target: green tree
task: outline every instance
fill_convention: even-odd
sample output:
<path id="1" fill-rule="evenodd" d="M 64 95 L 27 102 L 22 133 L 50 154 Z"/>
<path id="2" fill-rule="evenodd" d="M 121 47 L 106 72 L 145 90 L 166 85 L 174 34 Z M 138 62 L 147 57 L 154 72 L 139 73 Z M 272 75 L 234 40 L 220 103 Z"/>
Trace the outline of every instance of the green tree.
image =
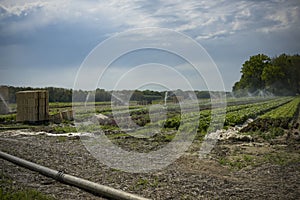
<path id="1" fill-rule="evenodd" d="M 292 91 L 297 94 L 300 94 L 300 57 L 299 55 L 295 55 L 290 57 L 290 83 L 291 91 Z"/>
<path id="2" fill-rule="evenodd" d="M 282 95 L 293 95 L 300 92 L 299 90 L 300 86 L 300 56 L 298 55 L 294 55 L 292 56 L 284 54 L 281 54 L 281 55 L 272 59 L 271 64 L 274 66 L 278 67 L 277 72 L 281 73 L 280 74 L 273 72 L 274 77 L 271 79 L 273 79 L 273 83 L 270 82 L 269 85 L 271 85 L 271 83 L 274 90 L 275 88 L 276 93 L 278 93 Z M 270 74 L 269 77 L 271 77 Z"/>
<path id="3" fill-rule="evenodd" d="M 235 84 L 233 89 L 236 91 L 239 90 L 246 90 L 249 92 L 253 92 L 259 89 L 263 89 L 265 87 L 265 83 L 263 79 L 262 78 L 262 74 L 264 70 L 264 68 L 269 66 L 270 64 L 271 59 L 267 56 L 263 54 L 257 54 L 259 55 L 251 56 L 250 59 L 245 62 L 241 70 L 242 75 L 240 81 L 236 83 Z"/>
<path id="4" fill-rule="evenodd" d="M 269 65 L 265 67 L 262 73 L 261 78 L 265 83 L 265 88 L 273 93 L 276 93 L 276 90 L 284 87 L 284 84 L 283 84 L 285 76 L 284 71 L 283 73 L 282 67 L 275 65 Z"/>
<path id="5" fill-rule="evenodd" d="M 103 89 L 98 89 L 100 88 L 96 89 L 95 97 L 95 101 L 97 102 L 110 101 L 111 99 L 111 94 Z"/>
<path id="6" fill-rule="evenodd" d="M 243 95 L 248 93 L 246 92 L 253 92 L 258 89 L 267 90 L 277 95 L 294 95 L 300 93 L 300 55 L 290 55 L 282 54 L 278 56 L 271 59 L 267 56 L 262 54 L 258 54 L 258 55 L 250 57 L 250 59 L 244 63 L 241 71 L 242 75 L 240 81 L 236 82 L 233 87 L 233 91 L 237 94 Z"/>

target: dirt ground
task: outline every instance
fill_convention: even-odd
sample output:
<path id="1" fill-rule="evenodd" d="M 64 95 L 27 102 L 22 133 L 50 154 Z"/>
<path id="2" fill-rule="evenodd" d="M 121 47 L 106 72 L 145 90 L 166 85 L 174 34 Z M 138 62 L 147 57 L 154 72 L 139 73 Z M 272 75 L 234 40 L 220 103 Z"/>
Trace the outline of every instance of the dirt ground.
<path id="1" fill-rule="evenodd" d="M 44 135 L 31 136 L 15 135 L 16 131 L 5 131 L 0 133 L 0 150 L 38 164 L 95 182 L 152 199 L 300 199 L 300 141 L 286 141 L 286 135 L 276 142 L 248 141 L 220 141 L 206 159 L 199 159 L 197 152 L 200 143 L 195 142 L 186 154 L 164 169 L 150 173 L 128 173 L 109 168 L 94 158 L 85 148 L 78 137 L 52 137 Z M 23 168 L 1 159 L 0 163 L 2 175 L 12 180 L 12 186 L 34 188 L 57 199 L 104 199 L 72 186 L 66 185 Z"/>

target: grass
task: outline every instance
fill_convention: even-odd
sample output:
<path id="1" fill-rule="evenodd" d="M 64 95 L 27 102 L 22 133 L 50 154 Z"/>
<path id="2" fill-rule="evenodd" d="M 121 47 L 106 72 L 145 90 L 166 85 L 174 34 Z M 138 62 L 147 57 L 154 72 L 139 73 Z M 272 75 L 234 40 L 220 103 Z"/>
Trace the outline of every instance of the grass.
<path id="1" fill-rule="evenodd" d="M 54 200 L 54 198 L 46 195 L 36 190 L 32 189 L 24 189 L 17 191 L 4 191 L 1 187 L 0 189 L 0 199 L 3 200 Z"/>
<path id="2" fill-rule="evenodd" d="M 4 115 L 0 115 L 0 121 L 1 123 L 6 122 L 4 123 L 16 121 L 16 114 L 6 114 Z"/>
<path id="3" fill-rule="evenodd" d="M 108 134 L 107 137 L 111 140 L 123 138 L 128 138 L 133 137 L 125 133 L 117 133 L 115 134 Z"/>
<path id="4" fill-rule="evenodd" d="M 41 193 L 41 192 L 34 189 L 28 188 L 17 188 L 17 187 L 13 185 L 13 181 L 6 176 L 2 173 L 1 175 L 0 184 L 0 199 L 3 200 L 54 200 L 54 198 L 48 195 Z"/>
<path id="5" fill-rule="evenodd" d="M 66 142 L 67 141 L 67 137 L 65 136 L 58 136 L 57 138 L 58 142 Z"/>
<path id="6" fill-rule="evenodd" d="M 140 178 L 137 180 L 135 184 L 131 186 L 132 191 L 133 190 L 137 190 L 144 189 L 150 187 L 158 187 L 159 183 L 158 178 L 156 177 L 153 178 L 155 179 Z"/>
<path id="7" fill-rule="evenodd" d="M 271 164 L 281 166 L 287 166 L 291 164 L 300 163 L 300 156 L 299 151 L 295 152 L 288 152 L 284 150 L 286 149 L 276 149 L 269 152 L 262 152 L 262 154 L 253 155 L 246 153 L 234 153 L 230 155 L 222 157 L 221 156 L 218 160 L 221 165 L 229 167 L 232 170 L 240 170 L 249 167 L 254 167 L 259 166 L 265 164 Z"/>
<path id="8" fill-rule="evenodd" d="M 300 157 L 298 153 L 280 152 L 271 152 L 273 153 L 265 154 L 263 157 L 263 161 L 273 164 L 282 166 L 286 166 L 293 163 L 300 163 Z"/>
<path id="9" fill-rule="evenodd" d="M 112 131 L 116 131 L 120 130 L 120 128 L 116 126 L 106 125 L 101 125 L 92 124 L 88 125 L 80 125 L 76 127 L 77 129 L 78 130 L 74 132 L 99 132 L 101 130 Z"/>
<path id="10" fill-rule="evenodd" d="M 224 157 L 220 158 L 219 163 L 222 165 L 229 166 L 231 169 L 236 170 L 240 170 L 249 166 L 253 166 L 256 165 L 255 159 L 256 160 L 254 156 L 246 154 L 243 154 L 238 156 L 233 156 L 230 158 L 228 158 Z"/>
<path id="11" fill-rule="evenodd" d="M 6 125 L 0 124 L 0 131 L 10 130 L 25 129 L 29 129 L 34 128 L 34 126 L 25 124 L 4 124 Z"/>
<path id="12" fill-rule="evenodd" d="M 77 131 L 76 127 L 66 125 L 64 126 L 55 126 L 53 129 L 55 133 L 66 133 L 77 132 Z"/>
<path id="13" fill-rule="evenodd" d="M 280 136 L 283 136 L 285 132 L 283 128 L 279 127 L 274 127 L 270 128 L 268 132 L 260 131 L 261 130 L 246 132 L 242 134 L 253 136 L 251 137 L 258 137 L 264 139 L 264 140 L 269 142 L 275 139 Z"/>

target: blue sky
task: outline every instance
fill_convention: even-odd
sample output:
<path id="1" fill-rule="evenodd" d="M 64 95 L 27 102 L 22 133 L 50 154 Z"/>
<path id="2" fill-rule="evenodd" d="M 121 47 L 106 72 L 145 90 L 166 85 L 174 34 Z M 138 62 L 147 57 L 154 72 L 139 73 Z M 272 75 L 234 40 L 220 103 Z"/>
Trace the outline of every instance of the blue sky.
<path id="1" fill-rule="evenodd" d="M 154 27 L 165 28 L 181 32 L 195 40 L 204 47 L 219 69 L 223 79 L 226 90 L 231 90 L 232 86 L 240 77 L 240 69 L 244 61 L 252 55 L 263 53 L 272 57 L 284 53 L 293 54 L 300 53 L 300 0 L 243 0 L 239 1 L 231 0 L 216 1 L 206 0 L 189 0 L 185 1 L 167 0 L 155 0 L 151 1 L 133 0 L 115 1 L 117 0 L 103 1 L 91 0 L 87 1 L 65 0 L 24 1 L 20 0 L 0 0 L 0 84 L 8 85 L 41 87 L 52 86 L 72 88 L 75 80 L 76 74 L 85 57 L 100 43 L 106 39 L 119 33 L 137 28 Z M 129 56 L 127 59 L 121 59 L 117 62 L 120 69 L 125 66 L 130 67 L 133 58 Z M 173 56 L 161 56 L 155 60 L 165 63 L 163 59 L 169 59 Z M 109 81 L 105 84 L 98 86 L 107 89 L 111 89 Z M 181 66 L 181 60 L 174 58 L 175 65 Z M 207 89 L 200 84 L 194 89 Z M 141 52 L 135 59 L 144 57 Z M 149 57 L 143 61 L 150 62 Z"/>

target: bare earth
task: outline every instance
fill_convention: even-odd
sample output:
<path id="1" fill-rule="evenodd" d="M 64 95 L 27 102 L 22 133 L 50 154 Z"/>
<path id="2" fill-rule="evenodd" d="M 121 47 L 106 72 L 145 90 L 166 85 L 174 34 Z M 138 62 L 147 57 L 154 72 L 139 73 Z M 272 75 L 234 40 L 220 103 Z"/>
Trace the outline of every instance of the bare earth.
<path id="1" fill-rule="evenodd" d="M 300 165 L 299 158 L 300 148 L 299 141 L 286 142 L 284 138 L 276 143 L 272 144 L 260 142 L 241 142 L 225 141 L 219 142 L 210 155 L 205 159 L 200 160 L 197 154 L 199 144 L 195 143 L 186 154 L 166 168 L 152 173 L 141 174 L 128 173 L 109 168 L 91 156 L 77 137 L 51 137 L 44 135 L 35 136 L 13 135 L 14 131 L 0 132 L 0 150 L 47 167 L 89 180 L 94 182 L 153 199 L 300 199 Z M 13 180 L 13 186 L 34 188 L 57 199 L 104 199 L 72 186 L 66 185 L 23 168 L 1 159 L 0 163 L 2 174 Z M 240 155 L 250 155 L 251 159 L 245 156 L 245 160 L 230 165 L 230 161 L 237 160 Z M 286 159 L 279 163 L 275 158 L 282 152 Z M 274 161 L 266 159 L 266 155 L 275 155 Z"/>

